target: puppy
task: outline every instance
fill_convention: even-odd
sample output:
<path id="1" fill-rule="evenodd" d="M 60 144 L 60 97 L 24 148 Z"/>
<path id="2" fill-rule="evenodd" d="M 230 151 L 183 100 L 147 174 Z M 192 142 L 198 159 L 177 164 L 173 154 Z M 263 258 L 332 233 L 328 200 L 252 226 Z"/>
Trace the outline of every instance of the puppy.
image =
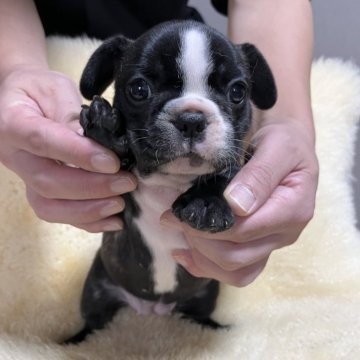
<path id="1" fill-rule="evenodd" d="M 197 230 L 217 232 L 229 229 L 234 224 L 234 215 L 223 196 L 225 188 L 241 167 L 247 145 L 244 139 L 251 125 L 252 103 L 259 109 L 269 109 L 276 102 L 276 87 L 268 65 L 255 46 L 248 44 L 236 46 L 214 29 L 197 22 L 179 21 L 159 25 L 133 41 L 120 35 L 105 41 L 93 54 L 85 67 L 80 84 L 82 94 L 93 102 L 88 106 L 83 106 L 81 121 L 85 135 L 113 150 L 120 157 L 122 168 L 133 172 L 138 178 L 138 189 L 124 196 L 126 204 L 125 210 L 119 215 L 124 223 L 124 230 L 104 233 L 102 245 L 95 258 L 84 287 L 81 305 L 85 328 L 69 342 L 79 342 L 93 330 L 103 328 L 119 309 L 129 305 L 141 314 L 166 314 L 175 312 L 202 325 L 216 328 L 221 326 L 210 318 L 215 306 L 220 284 L 214 280 L 194 277 L 174 261 L 171 255 L 173 250 L 189 248 L 181 231 L 161 227 L 158 219 L 169 207 L 179 219 Z M 112 106 L 99 96 L 114 79 L 116 88 Z"/>

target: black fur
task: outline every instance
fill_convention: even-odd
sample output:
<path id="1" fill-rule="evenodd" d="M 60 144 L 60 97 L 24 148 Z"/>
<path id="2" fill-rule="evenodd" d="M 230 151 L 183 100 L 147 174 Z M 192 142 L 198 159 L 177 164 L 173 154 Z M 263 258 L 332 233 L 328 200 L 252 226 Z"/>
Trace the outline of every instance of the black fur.
<path id="1" fill-rule="evenodd" d="M 245 157 L 246 149 L 238 144 L 247 133 L 251 124 L 251 108 L 250 99 L 261 109 L 267 109 L 276 102 L 276 90 L 274 80 L 266 61 L 253 45 L 234 46 L 221 34 L 202 24 L 182 21 L 163 24 L 146 33 L 134 42 L 121 36 L 113 37 L 102 44 L 91 57 L 84 70 L 80 85 L 83 95 L 90 99 L 95 96 L 90 106 L 84 106 L 80 116 L 85 135 L 117 153 L 123 169 L 136 170 L 141 178 L 162 171 L 162 166 L 181 156 L 188 156 L 194 163 L 203 161 L 195 154 L 181 153 L 182 143 L 202 140 L 206 125 L 201 114 L 177 114 L 168 122 L 167 127 L 161 126 L 155 121 L 161 114 L 167 115 L 166 106 L 171 100 L 180 97 L 183 87 L 183 78 L 176 61 L 180 53 L 181 33 L 186 29 L 194 27 L 207 34 L 212 52 L 213 71 L 208 78 L 209 95 L 233 130 L 233 138 L 228 139 L 230 152 L 225 151 L 210 161 L 215 172 L 198 177 L 185 193 L 181 194 L 172 205 L 173 213 L 182 221 L 199 230 L 214 232 L 226 230 L 234 224 L 234 215 L 223 196 L 223 192 L 241 165 L 240 157 Z M 85 328 L 68 342 L 82 341 L 91 330 L 102 328 L 125 303 L 114 296 L 108 286 L 118 286 L 140 299 L 155 301 L 161 300 L 163 304 L 177 303 L 173 311 L 180 312 L 184 317 L 215 329 L 221 326 L 209 318 L 215 307 L 220 285 L 214 280 L 193 277 L 180 265 L 177 270 L 177 287 L 170 293 L 155 293 L 152 275 L 152 253 L 145 245 L 143 235 L 133 221 L 141 215 L 141 204 L 136 203 L 132 194 L 125 194 L 126 209 L 119 215 L 124 223 L 124 230 L 104 234 L 102 246 L 95 259 L 85 284 L 81 306 Z M 112 106 L 98 95 L 115 79 L 115 94 Z M 140 89 L 136 96 L 144 96 L 143 100 L 135 99 L 132 92 L 139 90 L 130 86 L 139 79 L 149 85 Z M 235 98 L 231 98 L 231 90 L 236 94 Z M 238 84 L 237 88 L 232 88 L 234 83 Z"/>

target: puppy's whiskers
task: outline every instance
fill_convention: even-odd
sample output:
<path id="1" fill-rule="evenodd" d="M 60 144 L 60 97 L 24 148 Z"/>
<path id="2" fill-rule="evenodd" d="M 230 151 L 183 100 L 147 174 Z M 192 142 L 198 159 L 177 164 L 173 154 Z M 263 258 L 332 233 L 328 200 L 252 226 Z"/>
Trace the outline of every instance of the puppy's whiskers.
<path id="1" fill-rule="evenodd" d="M 148 132 L 151 130 L 144 128 L 141 128 L 137 129 L 130 129 L 129 132 L 140 131 L 144 131 Z"/>
<path id="2" fill-rule="evenodd" d="M 139 141 L 144 139 L 148 139 L 148 136 L 144 136 L 146 137 L 141 137 L 137 138 L 130 142 L 133 144 L 134 144 Z"/>
<path id="3" fill-rule="evenodd" d="M 209 119 L 216 118 L 218 115 L 214 113 L 211 113 L 206 115 L 207 119 Z"/>
<path id="4" fill-rule="evenodd" d="M 160 164 L 158 157 L 158 153 L 159 149 L 157 149 L 155 153 L 156 161 L 157 161 L 157 165 L 161 165 Z"/>

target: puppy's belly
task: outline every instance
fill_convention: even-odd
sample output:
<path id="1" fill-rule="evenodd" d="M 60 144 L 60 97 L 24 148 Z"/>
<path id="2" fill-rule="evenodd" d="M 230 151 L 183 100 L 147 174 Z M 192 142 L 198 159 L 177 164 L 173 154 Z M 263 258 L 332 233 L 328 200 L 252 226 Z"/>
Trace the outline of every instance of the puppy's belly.
<path id="1" fill-rule="evenodd" d="M 152 176 L 145 181 L 140 182 L 138 188 L 133 195 L 141 210 L 140 216 L 133 221 L 138 227 L 142 235 L 144 240 L 152 255 L 153 261 L 152 265 L 154 285 L 154 292 L 159 294 L 174 291 L 177 285 L 177 265 L 170 253 L 175 249 L 187 249 L 188 245 L 182 232 L 173 229 L 169 229 L 161 226 L 159 220 L 161 215 L 170 208 L 175 199 L 191 185 L 187 180 L 185 184 L 178 184 L 176 181 L 177 187 L 167 186 L 163 182 L 163 176 L 156 176 L 157 180 Z"/>
<path id="2" fill-rule="evenodd" d="M 169 315 L 172 311 L 176 305 L 176 303 L 170 303 L 164 304 L 161 300 L 157 301 L 151 301 L 142 299 L 130 293 L 120 286 L 114 286 L 108 282 L 104 282 L 104 287 L 115 297 L 121 301 L 125 302 L 132 308 L 140 315 L 148 315 L 152 314 L 163 315 Z"/>

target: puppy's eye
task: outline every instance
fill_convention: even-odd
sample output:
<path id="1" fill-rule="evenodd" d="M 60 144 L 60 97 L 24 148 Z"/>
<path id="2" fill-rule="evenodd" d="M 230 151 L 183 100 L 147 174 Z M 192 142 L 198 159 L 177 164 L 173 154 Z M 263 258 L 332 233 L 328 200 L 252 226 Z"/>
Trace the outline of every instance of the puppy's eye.
<path id="1" fill-rule="evenodd" d="M 232 84 L 229 89 L 229 93 L 228 93 L 230 101 L 231 101 L 236 104 L 238 104 L 242 102 L 246 95 L 246 85 L 242 82 L 239 81 Z"/>
<path id="2" fill-rule="evenodd" d="M 128 89 L 129 93 L 134 100 L 138 101 L 142 101 L 147 99 L 150 97 L 151 93 L 149 84 L 143 79 L 136 79 L 128 85 Z"/>

